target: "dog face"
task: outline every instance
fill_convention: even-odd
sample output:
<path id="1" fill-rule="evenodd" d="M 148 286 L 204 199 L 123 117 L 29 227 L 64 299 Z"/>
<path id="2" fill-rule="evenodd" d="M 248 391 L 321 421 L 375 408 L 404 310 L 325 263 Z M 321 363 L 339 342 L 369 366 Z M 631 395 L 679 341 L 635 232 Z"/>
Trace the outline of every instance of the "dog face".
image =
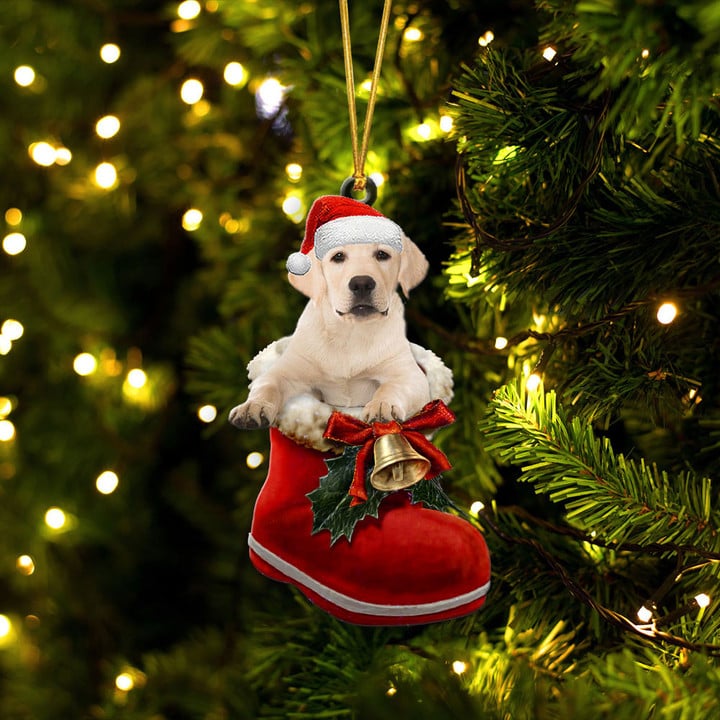
<path id="1" fill-rule="evenodd" d="M 317 302 L 326 300 L 339 318 L 357 320 L 386 316 L 392 296 L 399 284 L 407 297 L 410 290 L 421 282 L 427 273 L 428 265 L 426 258 L 412 241 L 404 236 L 402 253 L 384 244 L 367 243 L 349 244 L 332 249 L 320 260 L 312 254 L 310 270 L 303 276 L 289 274 L 289 281 L 295 288 Z"/>

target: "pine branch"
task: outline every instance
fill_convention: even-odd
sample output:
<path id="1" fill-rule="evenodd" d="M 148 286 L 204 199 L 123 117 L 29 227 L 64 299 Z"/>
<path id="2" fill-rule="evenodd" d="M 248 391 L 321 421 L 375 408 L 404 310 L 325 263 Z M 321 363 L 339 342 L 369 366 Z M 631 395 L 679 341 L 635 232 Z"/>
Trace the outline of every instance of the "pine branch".
<path id="1" fill-rule="evenodd" d="M 631 542 L 641 545 L 668 543 L 696 548 L 700 551 L 720 552 L 720 515 L 713 505 L 713 493 L 710 479 L 697 477 L 689 472 L 679 473 L 673 478 L 640 460 L 636 461 L 614 453 L 608 440 L 595 438 L 590 424 L 577 418 L 569 419 L 564 411 L 556 405 L 555 392 L 526 393 L 523 386 L 518 383 L 502 387 L 490 403 L 489 411 L 480 428 L 489 440 L 488 449 L 503 461 L 520 466 L 521 480 L 533 483 L 535 490 L 565 507 L 568 519 L 603 538 L 618 543 Z"/>

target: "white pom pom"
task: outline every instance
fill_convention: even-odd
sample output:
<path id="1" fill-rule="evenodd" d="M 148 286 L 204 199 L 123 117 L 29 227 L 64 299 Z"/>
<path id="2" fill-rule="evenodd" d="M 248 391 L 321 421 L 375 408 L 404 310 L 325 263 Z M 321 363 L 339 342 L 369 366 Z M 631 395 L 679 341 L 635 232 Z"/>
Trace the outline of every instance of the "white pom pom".
<path id="1" fill-rule="evenodd" d="M 287 271 L 295 275 L 304 275 L 310 270 L 311 264 L 311 260 L 307 255 L 300 252 L 294 252 L 287 258 L 286 267 Z"/>

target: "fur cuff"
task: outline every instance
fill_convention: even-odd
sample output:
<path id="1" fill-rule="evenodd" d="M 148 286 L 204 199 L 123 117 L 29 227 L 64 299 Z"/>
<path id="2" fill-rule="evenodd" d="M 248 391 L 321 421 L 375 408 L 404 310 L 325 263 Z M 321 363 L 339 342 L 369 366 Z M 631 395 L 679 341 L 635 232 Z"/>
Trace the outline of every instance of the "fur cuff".
<path id="1" fill-rule="evenodd" d="M 329 418 L 334 409 L 355 417 L 360 417 L 363 407 L 332 407 L 311 394 L 303 394 L 289 399 L 279 414 L 275 424 L 282 433 L 299 444 L 321 451 L 340 451 L 342 447 L 322 437 Z M 453 381 L 452 372 L 437 355 L 421 346 L 411 343 L 411 349 L 416 361 L 425 373 L 429 383 L 431 399 L 438 399 L 449 405 L 453 395 Z M 285 337 L 273 342 L 257 354 L 249 363 L 247 367 L 249 380 L 254 380 L 270 368 L 286 349 L 290 337 Z"/>

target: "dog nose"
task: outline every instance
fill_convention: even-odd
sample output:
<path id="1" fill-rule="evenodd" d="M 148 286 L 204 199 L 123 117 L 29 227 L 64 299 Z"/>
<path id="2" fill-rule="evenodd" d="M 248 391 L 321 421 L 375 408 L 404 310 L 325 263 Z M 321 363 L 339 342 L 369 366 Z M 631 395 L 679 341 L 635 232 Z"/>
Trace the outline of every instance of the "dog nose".
<path id="1" fill-rule="evenodd" d="M 350 279 L 349 284 L 349 288 L 354 295 L 361 296 L 369 294 L 376 286 L 375 280 L 372 277 L 364 275 L 366 276 L 355 276 Z"/>

